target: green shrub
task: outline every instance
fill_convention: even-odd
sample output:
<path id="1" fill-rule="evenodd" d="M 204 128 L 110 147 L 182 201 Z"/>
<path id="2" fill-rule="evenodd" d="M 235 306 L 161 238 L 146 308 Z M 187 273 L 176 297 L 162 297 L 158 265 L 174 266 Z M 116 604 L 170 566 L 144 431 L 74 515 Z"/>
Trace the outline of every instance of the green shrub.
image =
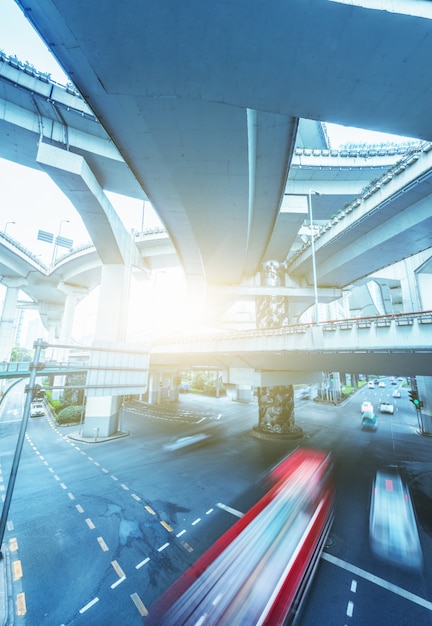
<path id="1" fill-rule="evenodd" d="M 76 406 L 69 406 L 60 411 L 57 416 L 57 423 L 62 424 L 71 424 L 80 423 L 82 415 L 84 411 L 84 406 L 74 405 Z"/>

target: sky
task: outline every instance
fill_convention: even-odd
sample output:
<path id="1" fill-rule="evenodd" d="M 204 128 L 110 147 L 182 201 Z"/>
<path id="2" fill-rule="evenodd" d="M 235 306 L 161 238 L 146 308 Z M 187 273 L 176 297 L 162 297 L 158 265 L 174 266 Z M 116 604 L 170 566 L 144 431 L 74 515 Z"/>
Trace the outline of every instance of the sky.
<path id="1" fill-rule="evenodd" d="M 18 241 L 38 257 L 47 265 L 51 263 L 53 256 L 53 245 L 37 239 L 39 229 L 73 240 L 73 247 L 89 242 L 90 238 L 78 213 L 70 202 L 45 173 L 0 159 L 0 231 L 5 232 Z M 23 14 L 14 0 L 0 0 L 0 50 L 11 56 L 16 55 L 20 61 L 27 61 L 38 70 L 49 73 L 52 79 L 65 86 L 68 79 L 48 49 Z M 162 226 L 149 203 L 106 193 L 110 200 L 128 230 L 141 230 L 144 214 L 144 227 Z M 347 142 L 376 143 L 396 140 L 393 136 L 356 129 L 349 129 L 328 124 L 327 130 L 334 149 Z M 60 256 L 65 249 L 60 248 L 56 256 Z"/>

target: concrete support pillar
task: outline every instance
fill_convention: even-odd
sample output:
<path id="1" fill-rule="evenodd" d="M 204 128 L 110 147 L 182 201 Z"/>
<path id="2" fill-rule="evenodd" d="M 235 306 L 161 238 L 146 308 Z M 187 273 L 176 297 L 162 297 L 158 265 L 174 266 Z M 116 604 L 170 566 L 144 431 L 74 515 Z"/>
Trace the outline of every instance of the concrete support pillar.
<path id="1" fill-rule="evenodd" d="M 233 399 L 236 401 L 241 402 L 250 402 L 252 399 L 252 386 L 250 385 L 238 384 L 235 389 L 235 395 Z"/>
<path id="2" fill-rule="evenodd" d="M 96 322 L 96 328 L 95 341 L 124 341 L 126 337 L 127 325 L 127 316 L 129 297 L 130 267 L 122 265 L 102 265 L 99 301 Z M 119 397 L 109 395 L 99 396 L 87 395 L 85 421 L 83 428 L 83 436 L 92 439 L 97 431 L 99 437 L 109 437 L 118 431 L 119 412 L 120 408 Z"/>
<path id="3" fill-rule="evenodd" d="M 19 289 L 26 285 L 27 281 L 20 278 L 6 277 L 2 277 L 1 282 L 6 288 L 6 292 L 2 312 L 0 324 L 0 361 L 9 361 L 14 343 L 16 328 L 16 320 L 17 304 Z"/>
<path id="4" fill-rule="evenodd" d="M 275 386 L 270 386 L 258 387 L 257 391 L 258 397 L 258 426 L 254 428 L 254 434 L 261 438 L 284 439 L 297 439 L 303 437 L 303 432 L 301 428 L 295 425 L 294 408 L 294 394 L 293 385 L 279 385 Z"/>

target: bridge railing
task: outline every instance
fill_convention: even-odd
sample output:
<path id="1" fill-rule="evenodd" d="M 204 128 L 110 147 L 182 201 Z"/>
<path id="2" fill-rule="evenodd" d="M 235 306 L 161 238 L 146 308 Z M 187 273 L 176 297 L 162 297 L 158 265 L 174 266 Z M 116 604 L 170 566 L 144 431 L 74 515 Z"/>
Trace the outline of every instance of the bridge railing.
<path id="1" fill-rule="evenodd" d="M 160 345 L 166 344 L 214 341 L 232 338 L 238 339 L 243 338 L 273 337 L 283 335 L 293 335 L 306 333 L 317 326 L 315 323 L 302 323 L 304 324 L 287 325 L 274 328 L 263 328 L 229 331 L 224 332 L 198 335 L 174 335 L 158 337 L 153 343 Z M 349 330 L 354 327 L 361 328 L 368 328 L 373 326 L 377 328 L 388 327 L 392 325 L 399 326 L 413 326 L 415 321 L 419 324 L 432 324 L 432 311 L 422 311 L 390 314 L 323 321 L 318 325 L 325 333 L 337 330 Z"/>

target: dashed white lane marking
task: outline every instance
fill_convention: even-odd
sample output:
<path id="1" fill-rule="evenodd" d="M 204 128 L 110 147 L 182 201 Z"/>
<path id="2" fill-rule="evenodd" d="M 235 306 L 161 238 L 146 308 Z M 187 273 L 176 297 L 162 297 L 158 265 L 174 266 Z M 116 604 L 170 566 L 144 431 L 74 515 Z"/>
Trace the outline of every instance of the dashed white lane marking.
<path id="1" fill-rule="evenodd" d="M 146 558 L 135 566 L 137 568 L 135 569 L 139 569 L 143 566 L 151 560 L 149 559 L 151 558 L 147 557 Z"/>
<path id="2" fill-rule="evenodd" d="M 90 518 L 86 518 L 85 520 L 89 528 L 89 529 L 93 530 L 95 527 L 95 526 L 91 519 Z"/>
<path id="3" fill-rule="evenodd" d="M 170 544 L 168 542 L 164 544 L 157 549 L 158 552 L 161 552 L 167 548 Z"/>
<path id="4" fill-rule="evenodd" d="M 71 500 L 75 500 L 75 496 L 70 492 L 68 492 L 68 496 L 70 499 Z"/>
<path id="5" fill-rule="evenodd" d="M 241 512 L 233 508 L 223 504 L 224 503 L 217 503 L 217 506 L 222 509 L 238 517 L 243 517 L 244 514 Z"/>
<path id="6" fill-rule="evenodd" d="M 357 589 L 357 581 L 353 579 L 351 583 L 351 589 L 350 589 L 352 593 L 356 593 Z"/>
<path id="7" fill-rule="evenodd" d="M 81 609 L 79 611 L 80 614 L 82 614 L 85 612 L 100 600 L 96 597 Z"/>
<path id="8" fill-rule="evenodd" d="M 119 578 L 116 582 L 111 585 L 111 589 L 113 589 L 117 587 L 119 585 L 125 580 L 126 580 L 126 576 L 122 576 L 124 577 Z"/>
<path id="9" fill-rule="evenodd" d="M 201 518 L 199 518 L 195 519 L 192 523 L 192 526 L 194 526 L 200 522 L 201 520 Z"/>
<path id="10" fill-rule="evenodd" d="M 354 603 L 351 601 L 349 601 L 347 607 L 346 614 L 348 617 L 352 617 L 354 608 Z"/>
<path id="11" fill-rule="evenodd" d="M 108 551 L 109 549 L 107 545 L 102 537 L 98 537 L 97 540 L 100 546 L 103 551 Z"/>
<path id="12" fill-rule="evenodd" d="M 432 611 L 432 602 L 418 596 L 404 589 L 355 566 L 323 551 L 322 556 L 323 559 L 364 579 L 404 598 L 431 611 Z"/>
<path id="13" fill-rule="evenodd" d="M 180 537 L 186 533 L 187 531 L 184 529 L 182 530 L 176 534 L 176 537 Z"/>

